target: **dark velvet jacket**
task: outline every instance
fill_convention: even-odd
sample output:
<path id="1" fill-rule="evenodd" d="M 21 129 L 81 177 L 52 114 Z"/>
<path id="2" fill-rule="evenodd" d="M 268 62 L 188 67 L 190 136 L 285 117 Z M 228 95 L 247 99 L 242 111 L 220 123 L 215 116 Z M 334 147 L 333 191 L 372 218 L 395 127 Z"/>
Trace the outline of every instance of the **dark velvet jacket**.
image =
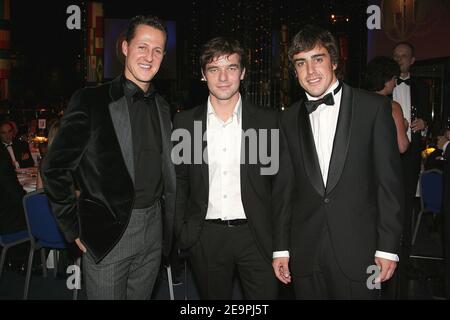
<path id="1" fill-rule="evenodd" d="M 374 264 L 374 255 L 377 250 L 395 254 L 399 253 L 400 240 L 404 203 L 404 198 L 400 160 L 396 139 L 395 125 L 391 113 L 391 105 L 388 99 L 365 91 L 352 88 L 344 84 L 329 170 L 327 184 L 323 182 L 308 114 L 303 101 L 297 102 L 281 115 L 281 128 L 286 136 L 291 162 L 286 164 L 280 163 L 280 174 L 287 180 L 292 177 L 295 179 L 291 216 L 286 216 L 282 223 L 281 236 L 286 237 L 285 242 L 290 244 L 283 249 L 290 250 L 291 272 L 297 276 L 304 276 L 312 273 L 318 246 L 325 227 L 328 227 L 328 232 L 338 264 L 345 275 L 350 279 L 356 281 L 364 281 L 368 278 L 367 267 Z"/>
<path id="2" fill-rule="evenodd" d="M 79 238 L 97 262 L 103 259 L 119 241 L 129 222 L 134 200 L 134 169 L 131 130 L 126 97 L 124 96 L 121 78 L 119 77 L 113 81 L 97 87 L 81 89 L 73 95 L 65 115 L 62 119 L 60 128 L 43 162 L 42 173 L 45 190 L 50 198 L 53 211 L 67 240 L 71 242 Z M 170 249 L 172 236 L 175 198 L 175 172 L 170 158 L 171 148 L 171 124 L 170 107 L 162 97 L 157 94 L 155 98 L 161 126 L 162 146 L 162 177 L 164 185 L 163 204 L 163 253 L 167 255 Z M 74 191 L 75 184 L 82 192 L 77 200 Z"/>

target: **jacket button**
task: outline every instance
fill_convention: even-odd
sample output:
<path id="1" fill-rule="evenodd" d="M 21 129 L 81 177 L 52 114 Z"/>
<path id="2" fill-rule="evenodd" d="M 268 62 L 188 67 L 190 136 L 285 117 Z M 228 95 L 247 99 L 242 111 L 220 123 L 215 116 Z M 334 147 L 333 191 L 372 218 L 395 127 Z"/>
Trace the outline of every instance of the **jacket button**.
<path id="1" fill-rule="evenodd" d="M 329 198 L 324 198 L 324 203 L 327 204 L 331 201 L 330 200 Z"/>

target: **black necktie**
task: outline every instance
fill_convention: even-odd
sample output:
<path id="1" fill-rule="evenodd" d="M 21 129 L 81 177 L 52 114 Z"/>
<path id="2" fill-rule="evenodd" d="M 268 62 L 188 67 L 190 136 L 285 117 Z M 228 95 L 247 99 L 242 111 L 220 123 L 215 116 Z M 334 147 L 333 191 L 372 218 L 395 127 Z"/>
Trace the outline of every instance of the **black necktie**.
<path id="1" fill-rule="evenodd" d="M 307 110 L 309 114 L 313 112 L 317 109 L 319 105 L 323 104 L 328 105 L 334 105 L 334 101 L 333 94 L 330 92 L 324 96 L 320 99 L 316 100 L 309 100 L 305 101 L 305 105 Z M 335 94 L 337 94 L 341 88 L 341 82 L 333 92 Z"/>
<path id="2" fill-rule="evenodd" d="M 405 79 L 397 78 L 397 83 L 395 84 L 400 85 L 402 83 L 404 83 L 409 86 L 411 85 L 411 79 L 409 78 Z"/>

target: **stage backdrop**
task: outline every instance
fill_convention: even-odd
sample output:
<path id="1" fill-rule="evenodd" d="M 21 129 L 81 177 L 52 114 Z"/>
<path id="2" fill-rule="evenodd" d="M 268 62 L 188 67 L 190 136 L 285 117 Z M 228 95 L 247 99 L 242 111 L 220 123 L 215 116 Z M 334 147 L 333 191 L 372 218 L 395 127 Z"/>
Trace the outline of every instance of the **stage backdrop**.
<path id="1" fill-rule="evenodd" d="M 412 43 L 416 49 L 416 56 L 417 60 L 423 60 L 450 56 L 450 0 L 373 0 L 368 3 L 380 6 L 382 17 L 381 26 L 381 30 L 368 30 L 368 61 L 378 55 L 391 55 L 394 44 L 401 41 L 406 41 Z"/>

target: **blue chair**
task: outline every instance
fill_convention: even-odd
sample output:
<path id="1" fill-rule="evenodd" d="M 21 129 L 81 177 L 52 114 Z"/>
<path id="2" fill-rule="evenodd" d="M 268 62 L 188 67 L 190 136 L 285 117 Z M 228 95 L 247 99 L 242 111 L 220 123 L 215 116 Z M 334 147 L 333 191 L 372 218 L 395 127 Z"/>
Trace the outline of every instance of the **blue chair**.
<path id="1" fill-rule="evenodd" d="M 426 212 L 430 212 L 434 214 L 442 213 L 443 191 L 443 175 L 442 171 L 435 169 L 431 169 L 425 171 L 421 173 L 419 180 L 420 195 L 421 207 L 415 226 L 411 244 L 414 245 L 417 236 L 423 213 Z"/>
<path id="2" fill-rule="evenodd" d="M 28 295 L 32 263 L 35 250 L 40 250 L 42 258 L 44 271 L 44 277 L 46 277 L 45 256 L 45 249 L 62 250 L 67 249 L 67 244 L 57 224 L 46 195 L 41 189 L 27 194 L 23 197 L 23 204 L 31 243 L 26 276 L 24 294 L 23 298 L 27 299 Z M 77 297 L 78 289 L 74 289 L 73 296 L 74 301 Z M 80 268 L 80 258 L 77 258 L 76 265 Z M 56 273 L 56 260 L 55 263 L 55 275 Z M 56 258 L 56 253 L 53 257 Z"/>
<path id="3" fill-rule="evenodd" d="M 7 234 L 0 235 L 0 245 L 2 248 L 2 252 L 0 260 L 0 279 L 2 274 L 6 256 L 8 249 L 15 246 L 25 242 L 31 241 L 31 239 L 27 230 L 23 230 L 15 233 Z"/>

